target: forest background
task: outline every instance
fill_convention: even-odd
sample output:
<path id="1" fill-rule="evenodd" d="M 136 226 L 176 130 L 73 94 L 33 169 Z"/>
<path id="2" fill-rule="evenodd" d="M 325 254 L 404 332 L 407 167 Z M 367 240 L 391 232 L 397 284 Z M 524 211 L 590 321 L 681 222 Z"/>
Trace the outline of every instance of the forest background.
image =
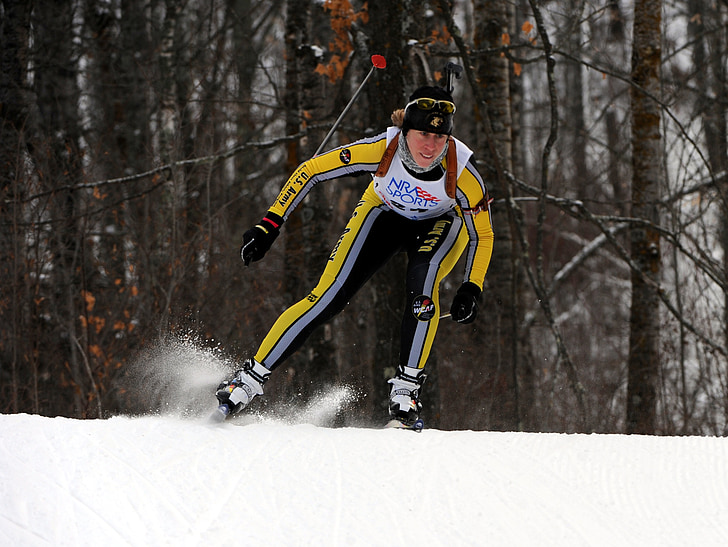
<path id="1" fill-rule="evenodd" d="M 381 132 L 418 85 L 441 83 L 446 62 L 462 64 L 464 77 L 456 82 L 455 135 L 471 146 L 491 193 L 496 244 L 476 323 L 465 326 L 442 320 L 423 393 L 427 423 L 445 429 L 724 435 L 728 432 L 728 396 L 726 252 L 728 241 L 726 107 L 728 4 L 705 0 L 665 1 L 345 0 L 1 0 L 0 19 L 0 411 L 92 418 L 146 410 L 165 401 L 139 401 L 129 387 L 129 376 L 155 352 L 187 343 L 211 350 L 233 363 L 251 354 L 280 311 L 308 293 L 368 180 L 348 178 L 317 187 L 290 219 L 266 259 L 245 269 L 238 255 L 242 233 L 260 219 L 295 166 L 312 155 L 370 68 L 372 53 L 386 56 L 388 68 L 375 71 L 328 147 Z M 404 304 L 403 257 L 396 258 L 362 290 L 345 311 L 318 332 L 266 384 L 266 399 L 304 401 L 329 386 L 352 385 L 362 397 L 340 417 L 340 425 L 384 416 L 388 379 L 397 363 L 399 322 Z M 458 266 L 441 287 L 445 311 L 462 278 Z"/>

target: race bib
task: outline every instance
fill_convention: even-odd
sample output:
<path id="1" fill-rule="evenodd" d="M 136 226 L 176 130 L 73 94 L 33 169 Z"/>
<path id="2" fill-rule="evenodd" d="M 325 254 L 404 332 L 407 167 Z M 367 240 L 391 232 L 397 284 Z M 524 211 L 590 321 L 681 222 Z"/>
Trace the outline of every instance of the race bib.
<path id="1" fill-rule="evenodd" d="M 393 210 L 399 214 L 413 220 L 418 220 L 436 217 L 454 208 L 456 201 L 447 195 L 445 187 L 445 172 L 440 179 L 433 181 L 423 181 L 416 178 L 405 169 L 398 155 L 395 156 L 386 175 L 382 177 L 374 177 L 374 189 L 381 199 Z"/>

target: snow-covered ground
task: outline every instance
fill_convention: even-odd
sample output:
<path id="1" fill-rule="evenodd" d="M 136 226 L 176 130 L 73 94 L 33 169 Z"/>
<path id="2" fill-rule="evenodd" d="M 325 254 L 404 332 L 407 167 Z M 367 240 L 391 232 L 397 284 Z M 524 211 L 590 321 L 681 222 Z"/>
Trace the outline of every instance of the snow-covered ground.
<path id="1" fill-rule="evenodd" d="M 334 429 L 308 424 L 265 421 L 212 426 L 199 419 L 161 416 L 83 420 L 0 414 L 0 545 L 17 546 L 48 545 L 290 545 L 359 546 L 564 545 L 647 546 L 728 545 L 728 438 L 675 438 L 632 436 L 533 434 L 427 430 L 419 432 L 357 428 Z"/>
<path id="2" fill-rule="evenodd" d="M 80 420 L 21 414 L 0 416 L 0 546 L 66 545 L 71 546 L 231 546 L 528 546 L 728 546 L 728 438 L 542 434 L 426 430 L 422 433 L 374 428 L 331 428 L 324 426 L 355 397 L 347 388 L 335 388 L 302 409 L 276 409 L 284 421 L 247 414 L 213 426 L 207 419 L 214 407 L 213 388 L 234 364 L 188 340 L 166 342 L 141 356 L 130 372 L 128 389 L 157 412 L 143 417 L 116 417 L 104 420 Z"/>

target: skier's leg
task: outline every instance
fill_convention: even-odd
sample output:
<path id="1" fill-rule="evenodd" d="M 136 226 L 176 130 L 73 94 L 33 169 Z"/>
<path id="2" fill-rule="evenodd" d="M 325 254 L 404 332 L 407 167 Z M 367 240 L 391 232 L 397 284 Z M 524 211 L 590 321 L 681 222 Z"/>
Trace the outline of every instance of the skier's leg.
<path id="1" fill-rule="evenodd" d="M 450 272 L 457 262 L 467 243 L 467 234 L 463 227 L 461 218 L 454 214 L 437 218 L 428 230 L 419 239 L 417 245 L 409 250 L 407 276 L 407 306 L 404 312 L 402 323 L 400 361 L 401 366 L 411 369 L 422 369 L 426 364 L 438 326 L 441 313 L 439 298 L 440 283 Z"/>
<path id="2" fill-rule="evenodd" d="M 316 287 L 303 299 L 289 308 L 279 317 L 262 342 L 254 358 L 270 370 L 274 369 L 299 348 L 317 327 L 340 312 L 359 289 L 400 247 L 396 237 L 397 231 L 395 224 L 401 221 L 396 213 L 384 210 L 378 198 L 372 197 L 366 192 L 354 211 L 350 220 L 331 253 L 323 273 Z"/>
<path id="3" fill-rule="evenodd" d="M 390 415 L 409 423 L 417 419 L 421 406 L 419 400 L 419 390 L 424 380 L 423 371 L 431 350 L 439 322 L 440 311 L 439 296 L 440 283 L 456 264 L 467 243 L 467 233 L 459 216 L 453 214 L 436 218 L 420 233 L 415 245 L 408 249 L 407 289 L 407 303 L 402 320 L 400 362 L 396 376 L 389 381 L 392 385 L 390 393 Z"/>

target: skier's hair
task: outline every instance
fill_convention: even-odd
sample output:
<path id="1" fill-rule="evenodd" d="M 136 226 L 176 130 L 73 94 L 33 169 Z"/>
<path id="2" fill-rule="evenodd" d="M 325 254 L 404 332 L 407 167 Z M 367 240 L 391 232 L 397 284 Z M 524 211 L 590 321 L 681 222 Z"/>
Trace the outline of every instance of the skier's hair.
<path id="1" fill-rule="evenodd" d="M 394 126 L 401 128 L 404 120 L 405 110 L 402 108 L 396 110 L 392 112 L 391 116 L 391 120 Z"/>

